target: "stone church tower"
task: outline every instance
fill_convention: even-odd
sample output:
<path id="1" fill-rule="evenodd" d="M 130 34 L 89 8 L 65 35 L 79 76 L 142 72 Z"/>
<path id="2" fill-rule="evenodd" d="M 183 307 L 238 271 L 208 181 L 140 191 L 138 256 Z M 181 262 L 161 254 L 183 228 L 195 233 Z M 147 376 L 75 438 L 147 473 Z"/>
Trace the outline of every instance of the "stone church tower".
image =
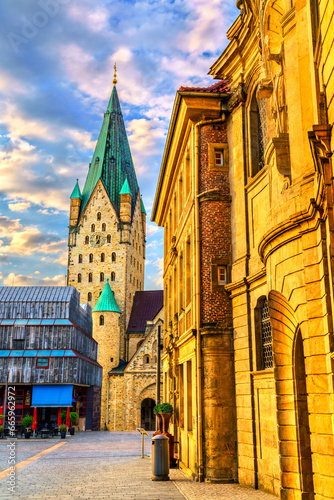
<path id="1" fill-rule="evenodd" d="M 80 293 L 82 303 L 88 302 L 93 310 L 108 280 L 117 305 L 120 311 L 119 320 L 119 359 L 128 360 L 128 346 L 126 340 L 126 329 L 130 315 L 135 292 L 144 289 L 144 275 L 146 212 L 141 198 L 116 88 L 117 79 L 113 80 L 114 85 L 95 150 L 82 193 L 77 182 L 71 196 L 70 211 L 68 268 L 67 285 L 76 287 Z"/>

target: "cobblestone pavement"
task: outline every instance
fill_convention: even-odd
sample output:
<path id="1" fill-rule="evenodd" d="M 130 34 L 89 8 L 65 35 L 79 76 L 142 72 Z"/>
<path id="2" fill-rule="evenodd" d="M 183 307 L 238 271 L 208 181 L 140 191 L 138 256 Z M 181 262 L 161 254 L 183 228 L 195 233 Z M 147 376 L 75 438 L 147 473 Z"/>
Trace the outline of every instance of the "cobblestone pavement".
<path id="1" fill-rule="evenodd" d="M 171 482 L 151 482 L 151 460 L 149 456 L 151 449 L 150 438 L 145 438 L 145 458 L 141 460 L 141 436 L 136 432 L 113 433 L 107 432 L 87 432 L 77 434 L 63 445 L 17 471 L 15 493 L 9 493 L 6 478 L 0 481 L 0 499 L 41 500 L 102 500 L 106 499 L 117 500 L 211 500 L 218 499 L 255 500 L 276 500 L 273 496 L 257 491 L 242 488 L 237 485 L 213 485 L 206 483 L 194 483 L 178 470 L 171 470 Z M 18 463 L 50 448 L 63 440 L 50 439 L 49 441 L 18 441 L 16 446 Z M 0 443 L 0 455 L 2 470 L 7 467 L 8 453 L 7 442 Z"/>

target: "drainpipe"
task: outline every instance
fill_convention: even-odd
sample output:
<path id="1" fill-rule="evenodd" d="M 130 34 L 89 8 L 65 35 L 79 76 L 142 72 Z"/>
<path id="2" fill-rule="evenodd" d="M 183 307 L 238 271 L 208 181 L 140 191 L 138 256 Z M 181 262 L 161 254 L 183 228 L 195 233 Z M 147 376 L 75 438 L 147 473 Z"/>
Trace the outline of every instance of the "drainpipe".
<path id="1" fill-rule="evenodd" d="M 200 227 L 199 204 L 199 167 L 200 161 L 199 128 L 204 125 L 226 121 L 224 113 L 221 118 L 210 120 L 203 120 L 195 124 L 195 163 L 193 179 L 194 179 L 195 197 L 195 284 L 195 312 L 196 338 L 197 382 L 197 386 L 198 430 L 198 482 L 204 482 L 203 453 L 203 433 L 202 410 L 202 368 L 201 345 L 201 337 L 200 333 L 201 319 L 200 309 L 201 291 L 200 266 L 201 266 L 200 255 Z"/>

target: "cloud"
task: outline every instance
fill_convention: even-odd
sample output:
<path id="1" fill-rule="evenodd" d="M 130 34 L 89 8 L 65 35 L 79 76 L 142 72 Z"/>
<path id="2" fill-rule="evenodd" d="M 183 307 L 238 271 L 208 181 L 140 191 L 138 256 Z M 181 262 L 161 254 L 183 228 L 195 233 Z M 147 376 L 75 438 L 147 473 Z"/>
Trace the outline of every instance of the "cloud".
<path id="1" fill-rule="evenodd" d="M 3 285 L 8 286 L 66 286 L 65 279 L 65 275 L 57 275 L 51 278 L 49 277 L 43 278 L 39 278 L 36 276 L 28 275 L 28 276 L 21 274 L 16 275 L 12 272 L 13 273 L 9 273 L 7 277 L 3 278 Z"/>
<path id="2" fill-rule="evenodd" d="M 68 10 L 69 15 L 76 21 L 84 25 L 86 29 L 95 32 L 104 32 L 108 29 L 109 25 L 108 21 L 109 19 L 110 12 L 106 7 L 100 6 L 91 5 L 88 7 L 81 4 L 70 4 Z"/>
<path id="3" fill-rule="evenodd" d="M 8 206 L 11 211 L 22 212 L 26 211 L 31 205 L 31 203 L 29 202 L 16 202 L 14 203 L 8 203 Z"/>

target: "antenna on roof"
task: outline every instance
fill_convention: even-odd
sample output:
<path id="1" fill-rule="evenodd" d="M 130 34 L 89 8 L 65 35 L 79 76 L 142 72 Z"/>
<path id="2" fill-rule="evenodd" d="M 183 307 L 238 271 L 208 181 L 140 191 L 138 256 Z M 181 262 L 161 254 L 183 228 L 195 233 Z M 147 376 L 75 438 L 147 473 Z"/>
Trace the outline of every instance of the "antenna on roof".
<path id="1" fill-rule="evenodd" d="M 117 84 L 116 71 L 117 71 L 116 67 L 116 63 L 115 61 L 114 68 L 114 78 L 112 84 L 113 82 L 114 86 Z"/>

